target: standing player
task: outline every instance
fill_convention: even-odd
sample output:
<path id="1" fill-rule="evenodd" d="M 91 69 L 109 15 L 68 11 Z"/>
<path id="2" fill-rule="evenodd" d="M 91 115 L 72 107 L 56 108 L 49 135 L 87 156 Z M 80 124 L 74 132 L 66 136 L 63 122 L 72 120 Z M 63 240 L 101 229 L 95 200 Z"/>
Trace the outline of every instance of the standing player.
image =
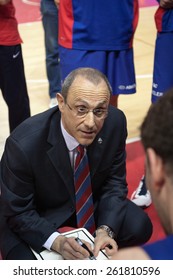
<path id="1" fill-rule="evenodd" d="M 133 51 L 133 39 L 136 28 L 137 27 L 139 11 L 138 0 L 123 0 L 119 1 L 111 0 L 106 1 L 104 0 L 65 0 L 60 1 L 59 12 L 59 35 L 60 55 L 60 61 L 63 80 L 73 69 L 80 67 L 91 67 L 96 68 L 105 74 L 110 82 L 113 90 L 113 94 L 110 101 L 112 105 L 117 106 L 118 94 L 131 94 L 136 92 L 136 86 Z"/>
<path id="2" fill-rule="evenodd" d="M 155 21 L 157 32 L 155 47 L 154 63 L 153 72 L 152 97 L 151 98 L 152 103 L 154 103 L 168 90 L 173 87 L 173 55 L 172 51 L 173 41 L 173 0 L 157 0 L 159 6 L 155 14 Z M 143 207 L 147 207 L 152 203 L 151 197 L 149 191 L 147 191 L 145 183 L 145 179 L 143 176 L 138 187 L 131 197 L 132 201 L 139 206 Z"/>
<path id="3" fill-rule="evenodd" d="M 172 69 L 173 65 L 173 55 L 171 51 L 173 44 L 173 0 L 157 0 L 160 4 L 155 14 L 155 21 L 157 30 L 157 34 L 155 46 L 154 70 L 153 74 L 152 97 L 152 103 L 156 101 L 159 97 L 163 95 L 165 91 L 169 90 L 173 85 L 173 73 Z"/>
<path id="4" fill-rule="evenodd" d="M 56 93 L 61 92 L 61 83 L 60 66 L 59 57 L 58 36 L 58 0 L 56 4 L 54 0 L 41 0 L 40 4 L 40 8 L 42 16 L 42 20 L 44 32 L 45 49 L 46 53 L 46 68 L 47 76 L 49 83 L 49 94 L 50 100 L 49 107 L 51 108 L 57 105 Z"/>
<path id="5" fill-rule="evenodd" d="M 0 0 L 0 89 L 2 92 L 3 97 L 8 107 L 10 132 L 23 121 L 30 116 L 30 108 L 28 95 L 25 77 L 23 61 L 22 50 L 21 46 L 22 40 L 19 34 L 18 29 L 17 21 L 15 17 L 15 9 L 12 0 Z"/>

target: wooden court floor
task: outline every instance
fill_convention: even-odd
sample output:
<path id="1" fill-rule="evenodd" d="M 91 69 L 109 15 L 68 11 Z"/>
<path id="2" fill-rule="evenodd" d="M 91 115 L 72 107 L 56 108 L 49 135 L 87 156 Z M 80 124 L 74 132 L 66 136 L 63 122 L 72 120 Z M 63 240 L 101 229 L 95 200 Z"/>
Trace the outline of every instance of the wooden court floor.
<path id="1" fill-rule="evenodd" d="M 150 105 L 152 80 L 154 49 L 156 31 L 154 21 L 154 14 L 157 6 L 152 7 L 141 8 L 139 22 L 135 35 L 134 44 L 134 52 L 137 87 L 137 93 L 129 96 L 121 95 L 119 98 L 119 108 L 124 111 L 127 118 L 128 130 L 128 140 L 139 136 L 139 127 Z M 48 86 L 45 69 L 45 53 L 44 46 L 43 31 L 41 22 L 34 22 L 36 23 L 23 24 L 19 25 L 19 30 L 24 42 L 23 47 L 23 53 L 27 83 L 30 101 L 32 115 L 48 109 L 49 101 L 48 90 Z M 3 99 L 0 93 L 0 157 L 4 147 L 5 140 L 9 134 L 8 123 L 8 116 L 7 107 Z"/>

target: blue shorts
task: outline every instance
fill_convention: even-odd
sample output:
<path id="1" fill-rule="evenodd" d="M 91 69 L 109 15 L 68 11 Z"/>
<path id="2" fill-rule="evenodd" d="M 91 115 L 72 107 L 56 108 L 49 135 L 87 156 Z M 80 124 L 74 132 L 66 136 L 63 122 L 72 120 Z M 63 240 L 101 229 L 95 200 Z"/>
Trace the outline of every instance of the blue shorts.
<path id="1" fill-rule="evenodd" d="M 153 73 L 152 95 L 151 99 L 152 103 L 156 102 L 159 97 L 163 95 L 165 91 L 169 90 L 173 85 L 173 54 L 172 50 L 173 42 L 173 32 L 169 32 L 171 33 L 158 33 L 157 36 L 155 48 L 154 64 Z"/>
<path id="2" fill-rule="evenodd" d="M 60 56 L 60 63 L 62 78 L 62 82 L 68 74 L 73 70 L 80 67 L 90 67 L 95 68 L 99 70 L 106 75 L 112 87 L 113 93 L 114 95 L 125 94 L 131 94 L 136 92 L 136 85 L 135 72 L 133 52 L 132 48 L 127 50 L 115 51 L 94 51 L 76 50 L 68 49 L 61 47 L 59 48 Z"/>

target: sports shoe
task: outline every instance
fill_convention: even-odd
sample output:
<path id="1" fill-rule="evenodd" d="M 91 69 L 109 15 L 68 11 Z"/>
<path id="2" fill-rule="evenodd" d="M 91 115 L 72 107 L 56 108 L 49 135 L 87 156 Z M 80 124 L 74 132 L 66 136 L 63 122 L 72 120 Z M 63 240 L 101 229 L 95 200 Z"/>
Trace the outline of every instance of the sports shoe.
<path id="1" fill-rule="evenodd" d="M 58 105 L 58 102 L 56 97 L 54 98 L 52 98 L 50 99 L 49 108 L 52 108 Z"/>
<path id="2" fill-rule="evenodd" d="M 149 191 L 147 190 L 145 182 L 145 178 L 144 175 L 141 179 L 141 180 L 138 187 L 137 188 L 133 193 L 131 197 L 131 201 L 134 203 L 138 206 L 142 208 L 146 208 L 150 206 L 152 202 L 151 196 Z"/>

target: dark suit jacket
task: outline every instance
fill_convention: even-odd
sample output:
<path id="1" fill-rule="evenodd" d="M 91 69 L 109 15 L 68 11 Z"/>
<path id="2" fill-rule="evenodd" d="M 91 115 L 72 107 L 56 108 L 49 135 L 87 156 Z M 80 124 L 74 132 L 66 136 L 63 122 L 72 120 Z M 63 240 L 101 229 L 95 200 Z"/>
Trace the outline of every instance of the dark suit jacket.
<path id="1" fill-rule="evenodd" d="M 6 218 L 6 225 L 10 234 L 5 234 L 1 239 L 1 243 L 5 251 L 10 250 L 8 243 L 11 246 L 18 242 L 18 238 L 24 240 L 37 251 L 41 250 L 42 246 L 49 236 L 68 219 L 75 211 L 75 197 L 72 167 L 70 163 L 69 154 L 60 127 L 60 120 L 61 116 L 57 107 L 25 120 L 7 139 L 1 165 L 1 179 L 2 197 L 4 204 L 3 214 Z M 125 215 L 127 190 L 125 158 L 126 160 L 125 143 L 127 135 L 126 126 L 126 120 L 124 115 L 121 111 L 110 106 L 108 116 L 105 120 L 104 126 L 93 142 L 87 150 L 89 160 L 93 193 L 95 208 L 95 216 L 97 225 L 105 224 L 110 226 L 117 235 Z M 10 230 L 17 235 L 17 241 L 12 238 Z"/>

